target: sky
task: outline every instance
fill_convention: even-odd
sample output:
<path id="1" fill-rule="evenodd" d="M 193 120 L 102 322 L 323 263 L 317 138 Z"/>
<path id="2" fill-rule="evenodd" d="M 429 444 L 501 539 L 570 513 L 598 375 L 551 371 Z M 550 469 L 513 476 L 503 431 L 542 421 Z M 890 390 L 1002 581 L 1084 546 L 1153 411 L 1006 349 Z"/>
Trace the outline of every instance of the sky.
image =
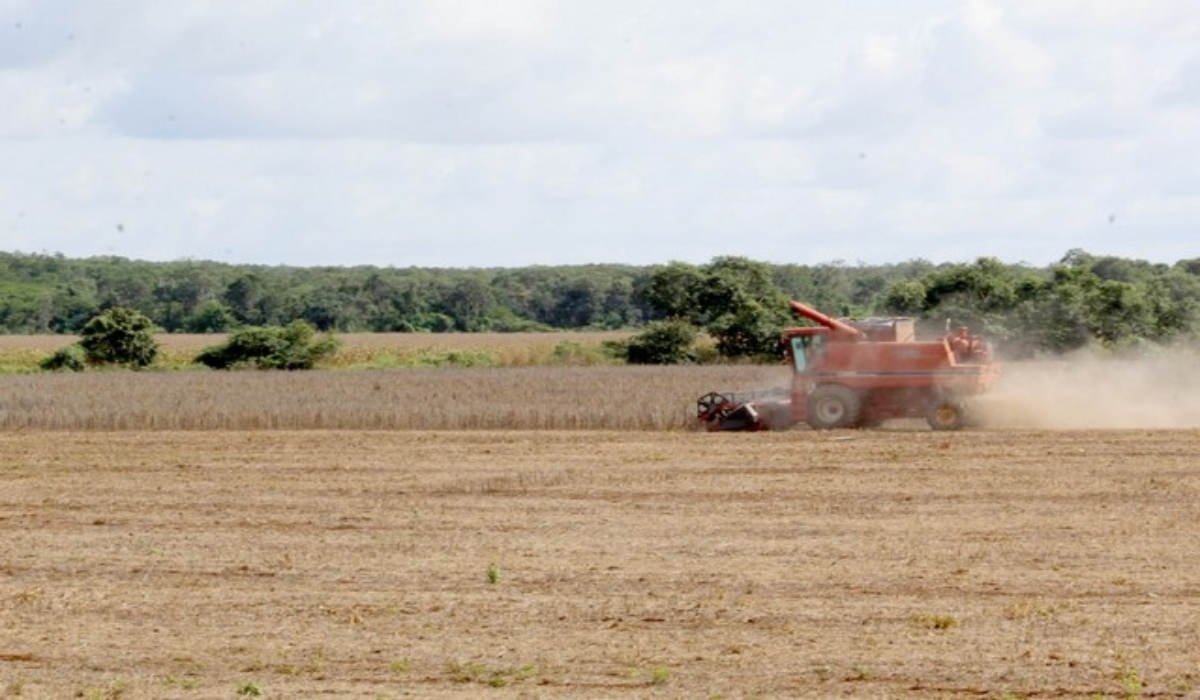
<path id="1" fill-rule="evenodd" d="M 215 0 L 0 0 L 0 251 L 301 266 L 517 267 L 535 265 L 702 263 L 726 254 L 774 263 L 968 262 L 983 256 L 1042 266 L 1074 250 L 1168 263 L 1200 256 L 1200 5 L 1190 0 L 556 0 Z"/>

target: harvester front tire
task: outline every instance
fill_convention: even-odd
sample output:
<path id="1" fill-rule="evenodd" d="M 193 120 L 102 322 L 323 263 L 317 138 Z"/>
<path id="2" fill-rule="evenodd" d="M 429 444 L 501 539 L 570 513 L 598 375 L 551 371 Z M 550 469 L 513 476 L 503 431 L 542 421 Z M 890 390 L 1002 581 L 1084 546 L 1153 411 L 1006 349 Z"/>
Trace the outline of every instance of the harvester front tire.
<path id="1" fill-rule="evenodd" d="M 855 427 L 860 421 L 862 402 L 860 395 L 848 387 L 836 385 L 827 385 L 816 388 L 809 397 L 808 422 L 812 428 L 822 430 Z"/>
<path id="2" fill-rule="evenodd" d="M 963 429 L 968 423 L 968 410 L 965 404 L 961 401 L 950 399 L 942 399 L 932 404 L 927 414 L 927 422 L 934 431 L 951 431 Z"/>

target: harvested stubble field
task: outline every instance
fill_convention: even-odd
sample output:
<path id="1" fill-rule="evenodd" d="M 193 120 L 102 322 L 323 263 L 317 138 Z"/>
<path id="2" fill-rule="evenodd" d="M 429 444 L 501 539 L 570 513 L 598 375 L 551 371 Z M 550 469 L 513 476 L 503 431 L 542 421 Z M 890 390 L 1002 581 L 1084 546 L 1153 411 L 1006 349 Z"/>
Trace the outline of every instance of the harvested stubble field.
<path id="1" fill-rule="evenodd" d="M 710 434 L 687 430 L 695 397 L 710 389 L 781 386 L 787 375 L 780 367 L 388 369 L 288 373 L 187 371 L 0 374 L 0 694 L 32 698 L 411 697 L 1188 697 L 1200 692 L 1200 430 L 1200 380 L 1179 357 L 1140 363 L 1066 362 L 1007 367 L 1005 383 L 982 406 L 994 429 L 946 435 L 901 422 L 877 431 Z"/>
<path id="2" fill-rule="evenodd" d="M 0 693 L 30 698 L 439 697 L 945 697 L 949 698 L 1184 697 L 1200 692 L 1200 477 L 1196 474 L 1200 431 L 974 431 L 949 435 L 915 430 L 741 434 L 590 431 L 246 431 L 58 432 L 0 431 Z"/>

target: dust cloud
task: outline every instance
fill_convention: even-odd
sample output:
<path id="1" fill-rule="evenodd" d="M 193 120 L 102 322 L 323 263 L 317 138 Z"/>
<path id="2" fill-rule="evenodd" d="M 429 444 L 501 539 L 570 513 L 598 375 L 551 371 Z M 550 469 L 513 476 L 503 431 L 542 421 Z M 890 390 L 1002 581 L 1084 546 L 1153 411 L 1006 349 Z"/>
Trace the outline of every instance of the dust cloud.
<path id="1" fill-rule="evenodd" d="M 1082 353 L 1051 361 L 1003 363 L 1001 376 L 992 391 L 979 399 L 976 409 L 980 424 L 990 428 L 1050 429 L 1110 429 L 1133 428 L 1160 429 L 1200 427 L 1200 352 L 1193 350 L 1172 350 L 1150 357 L 1125 358 L 1101 357 L 1093 353 Z"/>

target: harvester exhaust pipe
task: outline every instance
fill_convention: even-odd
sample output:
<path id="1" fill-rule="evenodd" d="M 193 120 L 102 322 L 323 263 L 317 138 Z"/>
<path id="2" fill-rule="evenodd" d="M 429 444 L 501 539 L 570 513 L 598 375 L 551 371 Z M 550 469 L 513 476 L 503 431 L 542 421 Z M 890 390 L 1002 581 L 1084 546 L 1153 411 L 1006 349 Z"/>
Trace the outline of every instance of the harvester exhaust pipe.
<path id="1" fill-rule="evenodd" d="M 794 313 L 827 328 L 836 333 L 849 337 L 860 339 L 864 337 L 864 333 L 858 329 L 843 322 L 822 313 L 797 301 L 791 301 L 790 306 Z"/>

